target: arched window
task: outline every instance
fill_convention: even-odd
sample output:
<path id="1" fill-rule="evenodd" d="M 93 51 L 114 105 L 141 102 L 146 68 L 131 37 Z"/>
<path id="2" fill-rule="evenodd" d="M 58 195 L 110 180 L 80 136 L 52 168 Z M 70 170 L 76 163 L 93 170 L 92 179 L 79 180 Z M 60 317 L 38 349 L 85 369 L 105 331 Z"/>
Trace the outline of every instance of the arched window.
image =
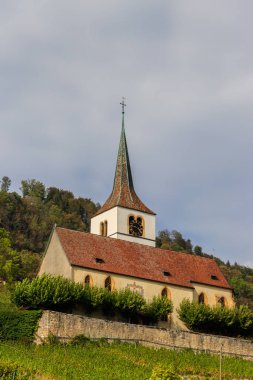
<path id="1" fill-rule="evenodd" d="M 85 287 L 86 286 L 87 286 L 91 287 L 93 283 L 92 278 L 90 275 L 87 275 L 84 280 Z"/>
<path id="2" fill-rule="evenodd" d="M 135 217 L 134 215 L 130 215 L 128 220 L 129 228 L 129 234 L 133 236 L 140 237 L 142 237 L 144 234 L 144 221 L 142 217 Z"/>
<path id="3" fill-rule="evenodd" d="M 170 300 L 171 299 L 171 295 L 169 289 L 165 287 L 164 287 L 161 292 L 161 296 L 164 297 L 165 297 L 165 298 Z M 169 317 L 168 313 L 167 315 L 165 315 L 161 317 L 161 321 L 168 322 L 169 318 Z"/>
<path id="4" fill-rule="evenodd" d="M 221 296 L 223 297 L 219 297 L 217 301 L 217 304 L 222 307 L 225 307 L 226 305 L 226 301 L 225 297 Z"/>
<path id="5" fill-rule="evenodd" d="M 104 224 L 102 221 L 100 224 L 100 235 L 104 236 Z"/>
<path id="6" fill-rule="evenodd" d="M 111 277 L 112 276 L 108 276 L 105 280 L 105 287 L 108 291 L 112 291 L 114 288 L 114 283 Z"/>
<path id="7" fill-rule="evenodd" d="M 199 294 L 198 299 L 198 303 L 201 304 L 206 304 L 207 306 L 208 302 L 207 297 L 203 292 Z"/>
<path id="8" fill-rule="evenodd" d="M 108 222 L 106 221 L 102 222 L 100 222 L 100 235 L 103 236 L 107 236 Z"/>
<path id="9" fill-rule="evenodd" d="M 130 214 L 128 222 L 129 226 L 129 234 L 131 234 L 131 227 L 134 222 L 135 218 L 132 214 L 131 216 Z"/>
<path id="10" fill-rule="evenodd" d="M 169 289 L 165 287 L 162 289 L 161 296 L 164 297 L 165 297 L 170 300 L 171 299 L 171 295 Z"/>

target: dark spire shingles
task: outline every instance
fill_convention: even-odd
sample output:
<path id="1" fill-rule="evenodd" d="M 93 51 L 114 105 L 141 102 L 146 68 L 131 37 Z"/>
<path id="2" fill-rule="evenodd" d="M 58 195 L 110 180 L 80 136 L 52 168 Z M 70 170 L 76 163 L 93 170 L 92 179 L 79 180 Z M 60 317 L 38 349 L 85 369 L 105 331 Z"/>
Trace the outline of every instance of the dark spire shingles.
<path id="1" fill-rule="evenodd" d="M 124 115 L 123 113 L 122 123 L 122 127 L 119 147 L 114 181 L 113 189 L 111 194 L 104 204 L 98 211 L 96 215 L 100 214 L 116 206 L 118 206 L 139 211 L 150 214 L 154 215 L 156 214 L 146 206 L 142 202 L 137 195 L 134 189 L 130 163 L 125 133 L 124 122 Z"/>

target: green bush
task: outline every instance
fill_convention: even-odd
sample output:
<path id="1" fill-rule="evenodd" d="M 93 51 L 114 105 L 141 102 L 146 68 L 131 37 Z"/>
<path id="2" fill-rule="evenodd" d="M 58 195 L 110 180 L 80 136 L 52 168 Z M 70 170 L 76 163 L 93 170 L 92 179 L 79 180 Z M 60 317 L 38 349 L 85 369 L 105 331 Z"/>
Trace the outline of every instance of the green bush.
<path id="1" fill-rule="evenodd" d="M 60 276 L 55 277 L 47 275 L 43 275 L 40 277 L 36 277 L 30 282 L 27 278 L 21 282 L 17 283 L 17 284 L 12 295 L 12 300 L 17 306 L 21 306 L 27 308 L 35 309 L 40 308 L 54 308 L 56 305 L 65 307 L 68 306 L 72 306 L 75 302 L 80 297 L 81 289 L 79 284 L 75 284 L 71 281 Z"/>
<path id="2" fill-rule="evenodd" d="M 104 314 L 104 315 L 109 316 L 114 316 L 117 310 L 116 305 L 118 292 L 114 290 L 115 291 L 110 291 L 107 289 L 102 289 L 103 295 L 103 299 L 101 307 Z"/>
<path id="3" fill-rule="evenodd" d="M 76 305 L 82 306 L 87 313 L 91 313 L 98 309 L 102 310 L 105 315 L 113 315 L 119 312 L 124 318 L 133 319 L 144 318 L 150 323 L 154 323 L 172 311 L 172 303 L 164 297 L 154 297 L 152 301 L 148 303 L 144 300 L 143 296 L 128 289 L 109 291 L 106 289 L 95 287 L 84 286 L 81 284 L 73 282 L 60 276 L 55 277 L 50 275 L 43 275 L 30 281 L 26 279 L 18 283 L 12 293 L 12 300 L 18 307 L 22 307 L 28 309 L 42 309 L 65 310 Z"/>
<path id="4" fill-rule="evenodd" d="M 75 284 L 75 287 L 78 286 L 80 287 L 80 291 L 79 296 L 77 295 L 75 299 L 76 303 L 78 303 L 82 305 L 87 313 L 91 313 L 102 306 L 104 301 L 105 295 L 104 289 L 96 287 L 97 286 L 94 287 L 84 286 L 80 284 Z"/>
<path id="5" fill-rule="evenodd" d="M 253 336 L 253 315 L 252 311 L 248 308 L 249 307 L 244 305 L 242 306 L 238 306 L 240 307 L 236 309 L 237 313 L 237 322 L 240 327 L 241 330 L 244 331 L 251 331 L 251 332 Z"/>
<path id="6" fill-rule="evenodd" d="M 0 312 L 0 340 L 14 340 L 33 341 L 34 334 L 37 328 L 38 321 L 41 315 L 41 311 L 4 311 Z"/>
<path id="7" fill-rule="evenodd" d="M 186 325 L 189 328 L 196 331 L 233 336 L 253 336 L 253 314 L 247 306 L 241 306 L 238 308 L 229 308 L 217 306 L 213 307 L 203 304 L 193 303 L 188 300 L 183 300 L 178 310 L 177 310 L 179 317 Z"/>
<path id="8" fill-rule="evenodd" d="M 165 297 L 160 296 L 157 296 L 153 297 L 152 301 L 143 306 L 143 314 L 148 320 L 150 322 L 153 324 L 158 322 L 161 319 L 171 313 L 173 309 L 172 302 Z"/>
<path id="9" fill-rule="evenodd" d="M 116 307 L 123 317 L 129 318 L 133 317 L 137 314 L 142 310 L 146 303 L 142 295 L 141 294 L 132 292 L 131 290 L 126 288 L 126 289 L 119 290 L 117 293 L 116 302 Z"/>

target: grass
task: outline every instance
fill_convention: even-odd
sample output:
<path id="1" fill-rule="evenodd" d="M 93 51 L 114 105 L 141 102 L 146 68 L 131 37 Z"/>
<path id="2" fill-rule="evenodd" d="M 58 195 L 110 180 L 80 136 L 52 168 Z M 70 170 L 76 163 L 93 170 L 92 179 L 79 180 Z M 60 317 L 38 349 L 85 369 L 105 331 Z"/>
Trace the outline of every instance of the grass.
<path id="1" fill-rule="evenodd" d="M 149 379 L 153 369 L 159 366 L 165 369 L 169 368 L 180 375 L 190 375 L 203 376 L 202 379 L 219 380 L 219 357 L 206 354 L 196 354 L 190 350 L 177 351 L 162 349 L 153 349 L 137 345 L 118 343 L 109 344 L 103 340 L 92 342 L 87 339 L 80 341 L 86 344 L 51 344 L 38 346 L 20 342 L 0 341 L 0 379 L 12 379 L 14 376 L 2 377 L 1 368 L 8 368 L 16 370 L 16 380 L 21 379 L 60 380 L 58 379 L 75 380 L 142 380 Z M 223 380 L 238 379 L 253 379 L 253 362 L 232 358 L 222 358 Z M 0 286 L 0 311 L 12 311 L 19 310 L 10 302 L 10 293 L 6 287 Z"/>
<path id="2" fill-rule="evenodd" d="M 82 379 L 97 380 L 115 380 L 119 379 L 130 380 L 139 380 L 149 379 L 152 373 L 152 369 L 159 365 L 164 368 L 170 368 L 177 373 L 183 375 L 195 375 L 204 376 L 209 379 L 219 379 L 219 357 L 205 354 L 195 354 L 190 350 L 180 352 L 163 349 L 157 350 L 136 345 L 115 343 L 109 344 L 103 341 L 91 342 L 87 341 L 85 345 L 56 344 L 37 346 L 11 342 L 0 342 L 0 360 L 8 361 L 25 369 L 39 373 L 48 377 L 48 379 L 65 379 L 78 380 Z M 253 379 L 253 362 L 240 360 L 233 358 L 222 358 L 223 379 Z"/>

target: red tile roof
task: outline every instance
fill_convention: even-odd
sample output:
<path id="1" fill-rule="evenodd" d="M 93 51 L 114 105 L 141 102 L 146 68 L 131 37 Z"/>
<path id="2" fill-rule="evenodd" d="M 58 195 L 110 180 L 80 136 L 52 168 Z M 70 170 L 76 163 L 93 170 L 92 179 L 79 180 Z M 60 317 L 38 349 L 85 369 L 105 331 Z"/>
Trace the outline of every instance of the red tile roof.
<path id="1" fill-rule="evenodd" d="M 231 289 L 215 261 L 211 259 L 180 252 L 159 249 L 140 244 L 133 243 L 122 240 L 100 236 L 89 233 L 80 232 L 57 227 L 56 231 L 58 235 L 62 246 L 71 264 L 71 265 L 134 277 L 192 288 L 192 282 L 201 283 Z M 96 258 L 102 259 L 105 263 L 97 263 Z M 217 276 L 217 280 L 210 279 L 212 275 Z M 170 276 L 164 276 L 164 272 L 170 272 Z"/>
<path id="2" fill-rule="evenodd" d="M 119 147 L 116 168 L 113 189 L 111 194 L 102 207 L 97 211 L 96 216 L 116 206 L 118 206 L 143 212 L 154 215 L 156 214 L 143 204 L 135 192 L 133 182 L 130 164 L 127 145 L 124 127 L 124 120 L 123 118 L 122 128 Z"/>

